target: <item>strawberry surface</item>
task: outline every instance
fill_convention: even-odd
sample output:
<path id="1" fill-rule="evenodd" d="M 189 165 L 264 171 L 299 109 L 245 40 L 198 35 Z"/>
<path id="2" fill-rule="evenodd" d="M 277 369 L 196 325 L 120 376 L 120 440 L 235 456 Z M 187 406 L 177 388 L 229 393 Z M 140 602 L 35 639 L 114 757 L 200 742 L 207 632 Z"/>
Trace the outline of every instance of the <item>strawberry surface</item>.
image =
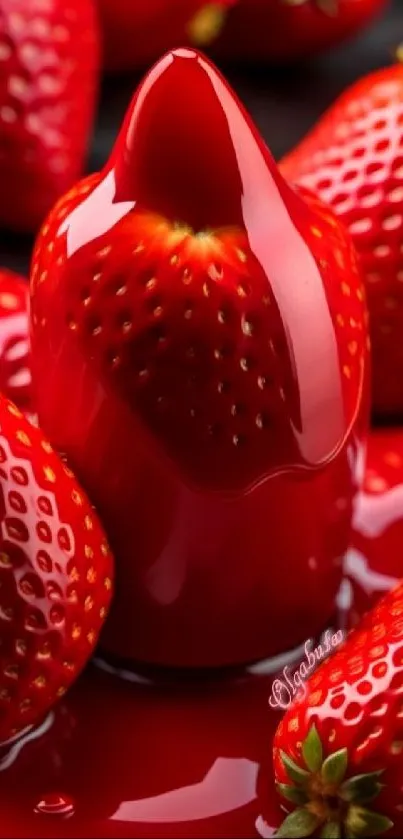
<path id="1" fill-rule="evenodd" d="M 201 46 L 207 46 L 215 41 L 225 21 L 227 9 L 237 0 L 158 0 L 98 0 L 104 47 L 104 63 L 107 70 L 114 72 L 147 66 L 168 49 L 175 47 L 179 43 L 190 43 Z"/>
<path id="2" fill-rule="evenodd" d="M 238 0 L 227 14 L 225 24 L 217 41 L 212 44 L 215 53 L 221 57 L 233 59 L 243 58 L 250 61 L 263 60 L 291 62 L 328 49 L 344 39 L 352 36 L 371 21 L 373 17 L 386 6 L 385 0 L 297 0 Z"/>
<path id="3" fill-rule="evenodd" d="M 181 49 L 167 55 L 153 68 L 136 93 L 106 170 L 83 181 L 56 205 L 38 237 L 31 270 L 33 356 L 40 421 L 58 449 L 68 454 L 108 527 L 121 567 L 120 603 L 116 607 L 118 649 L 130 657 L 137 642 L 132 603 L 137 602 L 136 619 L 150 628 L 139 644 L 153 648 L 157 640 L 159 658 L 169 649 L 180 661 L 249 660 L 252 635 L 255 658 L 273 645 L 273 635 L 263 625 L 276 588 L 282 587 L 283 562 L 299 580 L 312 563 L 316 585 L 326 593 L 314 623 L 332 609 L 355 483 L 351 471 L 363 426 L 368 355 L 364 293 L 353 247 L 345 230 L 315 197 L 289 188 L 278 173 L 274 161 L 239 102 L 212 64 L 195 51 Z M 274 644 L 285 644 L 313 618 L 308 602 L 298 604 L 296 592 L 286 594 L 291 609 L 300 616 L 299 628 L 284 631 Z M 235 646 L 229 631 L 241 606 L 250 618 L 249 628 Z M 197 643 L 179 631 L 189 620 L 201 629 Z M 220 644 L 206 644 L 201 627 L 213 638 L 221 637 Z M 204 616 L 206 598 L 211 605 L 209 628 Z M 294 520 L 295 532 L 287 534 L 289 520 Z M 245 555 L 252 557 L 246 572 Z"/>
<path id="4" fill-rule="evenodd" d="M 388 594 L 349 636 L 343 646 L 312 674 L 281 722 L 274 739 L 274 763 L 278 790 L 285 808 L 293 811 L 276 835 L 281 836 L 353 836 L 400 835 L 402 826 L 401 801 L 403 738 L 402 692 L 403 688 L 403 583 Z M 298 802 L 302 806 L 296 809 L 290 802 Z"/>
<path id="5" fill-rule="evenodd" d="M 33 427 L 13 404 L 2 396 L 0 400 L 0 613 L 1 635 L 0 666 L 0 742 L 6 741 L 40 720 L 57 699 L 62 696 L 89 658 L 94 648 L 110 602 L 112 582 L 112 559 L 104 533 L 90 504 L 70 471 L 57 456 L 40 430 Z"/>
<path id="6" fill-rule="evenodd" d="M 35 232 L 56 200 L 81 175 L 94 112 L 99 64 L 99 37 L 92 0 L 5 0 L 0 6 L 0 175 L 2 186 L 2 198 L 0 202 L 0 225 L 14 229 Z"/>
<path id="7" fill-rule="evenodd" d="M 399 415 L 403 413 L 403 353 L 401 342 L 403 317 L 403 65 L 397 64 L 362 79 L 344 93 L 302 143 L 282 161 L 281 168 L 284 176 L 313 190 L 328 204 L 349 229 L 359 256 L 366 284 L 373 355 L 373 406 L 376 414 Z"/>
<path id="8" fill-rule="evenodd" d="M 0 269 L 0 391 L 14 402 L 23 410 L 30 410 L 32 406 L 32 397 L 31 388 L 32 384 L 28 316 L 29 295 L 28 284 L 24 278 L 5 269 Z"/>

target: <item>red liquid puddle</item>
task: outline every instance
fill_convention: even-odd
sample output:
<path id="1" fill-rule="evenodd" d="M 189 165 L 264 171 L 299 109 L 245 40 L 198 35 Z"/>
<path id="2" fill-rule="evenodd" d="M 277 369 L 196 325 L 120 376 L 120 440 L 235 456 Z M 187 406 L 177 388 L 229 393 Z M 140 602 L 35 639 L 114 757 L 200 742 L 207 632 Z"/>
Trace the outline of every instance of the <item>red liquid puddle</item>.
<path id="1" fill-rule="evenodd" d="M 234 837 L 257 836 L 256 822 L 261 816 L 277 825 L 280 818 L 271 800 L 271 740 L 281 713 L 270 709 L 268 703 L 273 677 L 252 676 L 232 681 L 219 681 L 156 687 L 130 683 L 92 667 L 55 713 L 48 730 L 39 739 L 26 742 L 8 766 L 9 755 L 0 762 L 1 779 L 0 790 L 0 836 L 19 837 L 59 836 L 96 837 Z"/>

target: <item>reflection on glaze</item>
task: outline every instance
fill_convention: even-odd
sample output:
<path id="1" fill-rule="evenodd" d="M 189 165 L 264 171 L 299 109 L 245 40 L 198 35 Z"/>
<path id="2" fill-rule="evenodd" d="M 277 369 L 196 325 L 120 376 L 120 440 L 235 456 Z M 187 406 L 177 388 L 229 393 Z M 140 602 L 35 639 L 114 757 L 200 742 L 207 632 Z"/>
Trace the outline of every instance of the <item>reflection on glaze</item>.
<path id="1" fill-rule="evenodd" d="M 67 794 L 53 793 L 49 793 L 42 798 L 34 807 L 34 812 L 40 815 L 44 815 L 66 819 L 70 818 L 74 815 L 75 809 L 74 801 Z"/>
<path id="2" fill-rule="evenodd" d="M 123 802 L 112 816 L 112 820 L 128 822 L 159 823 L 178 823 L 189 820 L 188 814 L 192 812 L 192 822 L 207 819 L 237 810 L 256 800 L 256 787 L 258 764 L 241 758 L 237 759 L 218 758 L 201 782 L 142 800 Z"/>
<path id="3" fill-rule="evenodd" d="M 403 577 L 403 432 L 398 429 L 384 429 L 372 431 L 368 439 L 366 468 L 361 490 L 357 495 L 354 513 L 351 546 L 345 557 L 345 573 L 352 587 L 353 607 L 350 614 L 351 621 L 356 622 L 362 614 Z"/>
<path id="4" fill-rule="evenodd" d="M 102 173 L 90 176 L 58 204 L 38 239 L 31 276 L 33 353 L 40 423 L 77 471 L 106 524 L 118 565 L 117 597 L 102 642 L 107 653 L 126 659 L 181 666 L 211 666 L 252 662 L 293 647 L 322 630 L 332 612 L 341 576 L 340 558 L 346 550 L 354 483 L 352 474 L 364 425 L 367 355 L 365 302 L 351 244 L 327 210 L 308 194 L 297 194 L 283 181 L 268 150 L 228 85 L 208 61 L 191 50 L 177 50 L 162 59 L 143 81 L 135 95 L 109 163 Z"/>
<path id="5" fill-rule="evenodd" d="M 28 309 L 29 303 L 28 284 L 23 277 L 5 269 L 0 269 L 0 391 L 14 402 L 25 412 L 32 408 L 32 387 L 31 364 L 29 337 L 29 320 Z"/>
<path id="6" fill-rule="evenodd" d="M 280 822 L 277 806 L 272 790 L 270 741 L 280 716 L 269 709 L 268 700 L 272 678 L 250 677 L 201 681 L 193 687 L 187 683 L 144 687 L 126 682 L 91 668 L 56 709 L 53 724 L 36 740 L 29 742 L 1 776 L 0 795 L 1 820 L 0 837 L 30 837 L 44 835 L 90 838 L 96 835 L 113 838 L 153 836 L 164 837 L 242 837 L 255 835 L 254 824 L 261 811 L 275 826 Z M 67 807 L 58 811 L 61 797 Z"/>

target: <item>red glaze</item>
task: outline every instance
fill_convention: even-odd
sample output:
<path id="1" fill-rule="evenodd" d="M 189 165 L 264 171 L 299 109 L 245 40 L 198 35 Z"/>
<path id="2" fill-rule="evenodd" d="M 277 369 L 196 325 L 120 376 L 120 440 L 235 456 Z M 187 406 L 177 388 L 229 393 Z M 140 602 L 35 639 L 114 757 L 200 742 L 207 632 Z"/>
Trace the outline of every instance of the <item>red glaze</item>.
<path id="1" fill-rule="evenodd" d="M 32 339 L 40 421 L 57 448 L 67 454 L 100 511 L 119 561 L 118 596 L 102 643 L 110 652 L 124 657 L 175 665 L 218 665 L 249 661 L 287 649 L 322 628 L 333 608 L 350 521 L 354 462 L 359 441 L 358 419 L 365 393 L 367 354 L 363 293 L 353 250 L 342 228 L 315 198 L 299 196 L 283 182 L 269 153 L 238 101 L 214 67 L 195 51 L 179 50 L 164 57 L 145 79 L 133 101 L 106 171 L 86 180 L 58 203 L 38 238 L 32 266 Z"/>
<path id="2" fill-rule="evenodd" d="M 291 62 L 325 50 L 352 36 L 371 21 L 371 19 L 385 7 L 387 0 L 301 0 L 297 3 L 293 0 L 237 0 L 228 15 L 220 37 L 213 45 L 214 53 L 223 58 L 253 61 L 272 61 Z M 325 9 L 327 2 L 329 11 Z"/>
<path id="3" fill-rule="evenodd" d="M 236 0 L 148 0 L 98 0 L 104 47 L 103 58 L 105 69 L 113 72 L 148 66 L 162 54 L 179 43 L 190 43 L 204 47 L 214 42 L 225 19 L 225 12 Z"/>
<path id="4" fill-rule="evenodd" d="M 268 702 L 273 677 L 240 677 L 173 685 L 131 684 L 90 667 L 47 721 L 47 731 L 39 738 L 25 743 L 5 767 L 0 756 L 1 777 L 0 802 L 1 813 L 0 836 L 33 839 L 41 837 L 114 837 L 121 839 L 207 837 L 258 837 L 256 822 L 262 815 L 275 826 L 281 821 L 273 785 L 270 742 L 280 719 L 279 712 L 270 710 Z M 56 807 L 61 799 L 71 812 L 67 814 L 61 802 L 59 814 Z"/>
<path id="5" fill-rule="evenodd" d="M 99 64 L 99 40 L 93 0 L 6 0 L 1 4 L 0 23 L 0 180 L 2 187 L 0 206 L 0 225 L 19 230 L 36 231 L 55 201 L 81 174 L 94 112 Z"/>
<path id="6" fill-rule="evenodd" d="M 403 234 L 403 64 L 397 64 L 362 79 L 343 94 L 308 136 L 280 165 L 284 176 L 315 191 L 321 199 L 328 203 L 349 229 L 360 257 L 366 283 L 373 353 L 373 407 L 377 414 L 403 415 L 403 352 L 401 338 L 403 327 L 403 250 L 401 246 Z"/>
<path id="7" fill-rule="evenodd" d="M 0 485 L 1 489 L 0 590 L 0 743 L 5 741 L 40 720 L 76 677 L 92 653 L 110 601 L 111 589 L 112 560 L 104 534 L 92 509 L 70 471 L 62 463 L 40 431 L 32 426 L 12 403 L 0 397 Z"/>
<path id="8" fill-rule="evenodd" d="M 314 814 L 318 817 L 311 831 L 289 833 L 284 829 L 283 835 L 308 836 L 318 828 L 317 836 L 326 819 L 343 824 L 345 829 L 340 835 L 372 836 L 376 835 L 401 836 L 403 825 L 401 805 L 403 733 L 402 695 L 403 685 L 403 583 L 387 594 L 352 633 L 342 647 L 312 675 L 285 715 L 275 735 L 273 749 L 276 782 L 288 785 L 293 783 L 283 755 L 310 773 L 301 786 L 307 792 L 307 802 L 314 802 Z M 321 773 L 318 752 L 306 751 L 306 738 L 315 728 L 321 742 L 323 759 L 345 748 L 344 772 L 332 780 Z M 394 823 L 394 829 L 370 830 L 361 833 L 353 831 L 353 823 L 370 821 L 370 815 L 353 811 L 359 807 L 381 814 Z M 374 772 L 381 773 L 379 777 L 357 785 L 351 808 L 346 806 L 341 783 L 355 777 Z M 288 799 L 288 791 L 279 793 L 287 811 L 296 809 Z M 317 778 L 311 786 L 313 775 Z"/>
<path id="9" fill-rule="evenodd" d="M 14 273 L 5 269 L 0 269 L 0 391 L 14 402 L 24 411 L 31 409 L 32 405 L 32 400 L 31 385 L 32 387 L 28 315 L 29 292 L 26 280 Z"/>
<path id="10" fill-rule="evenodd" d="M 379 598 L 403 577 L 403 433 L 397 429 L 371 431 L 368 442 L 366 473 L 362 489 L 357 496 L 353 524 L 351 547 L 346 557 L 345 570 L 351 585 L 350 599 L 352 603 L 350 619 L 355 624 L 359 617 L 377 602 Z"/>

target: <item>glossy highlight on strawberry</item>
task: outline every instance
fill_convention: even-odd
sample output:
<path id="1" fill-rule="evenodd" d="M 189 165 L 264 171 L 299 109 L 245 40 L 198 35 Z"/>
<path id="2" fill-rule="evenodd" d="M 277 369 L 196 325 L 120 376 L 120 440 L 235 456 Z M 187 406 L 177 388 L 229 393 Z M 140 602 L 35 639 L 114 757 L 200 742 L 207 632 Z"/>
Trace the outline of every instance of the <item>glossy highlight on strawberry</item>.
<path id="1" fill-rule="evenodd" d="M 355 501 L 350 547 L 344 562 L 345 575 L 351 586 L 350 594 L 351 604 L 349 619 L 349 626 L 356 625 L 365 613 L 376 604 L 383 595 L 397 585 L 403 574 L 403 432 L 399 427 L 391 428 L 376 428 L 370 432 L 367 443 L 365 474 L 363 482 Z"/>
<path id="2" fill-rule="evenodd" d="M 24 411 L 32 411 L 32 387 L 31 364 L 29 333 L 29 288 L 26 279 L 6 269 L 0 269 L 0 391 L 15 403 Z"/>
<path id="3" fill-rule="evenodd" d="M 110 603 L 113 571 L 111 554 L 103 531 L 93 510 L 70 470 L 63 464 L 39 429 L 33 427 L 12 402 L 1 396 L 0 401 L 0 626 L 1 637 L 0 660 L 0 743 L 5 742 L 42 720 L 46 713 L 76 678 L 92 654 Z"/>
<path id="4" fill-rule="evenodd" d="M 351 445 L 355 453 L 366 397 L 367 348 L 365 300 L 353 247 L 345 231 L 317 199 L 292 189 L 283 181 L 270 154 L 240 103 L 213 65 L 194 50 L 178 49 L 165 56 L 147 75 L 135 94 L 110 160 L 103 173 L 92 175 L 61 199 L 44 226 L 36 244 L 31 273 L 33 355 L 40 421 L 57 448 L 67 453 L 113 534 L 115 552 L 122 556 L 122 576 L 129 575 L 120 595 L 140 605 L 144 586 L 144 609 L 168 616 L 167 605 L 175 601 L 186 625 L 192 601 L 202 610 L 204 595 L 197 595 L 199 574 L 213 577 L 213 592 L 228 589 L 228 574 L 233 576 L 234 597 L 226 595 L 229 624 L 234 619 L 244 571 L 234 577 L 231 562 L 242 568 L 247 552 L 253 549 L 253 574 L 266 576 L 262 565 L 268 537 L 298 568 L 300 549 L 286 550 L 284 536 L 275 537 L 263 509 L 303 519 L 297 497 L 308 489 L 316 494 L 323 482 L 323 500 L 331 509 L 336 490 L 344 496 L 337 540 L 343 542 L 353 486 L 346 449 Z M 325 531 L 335 519 L 310 507 L 307 518 L 319 518 L 311 527 L 298 521 L 314 553 L 327 554 Z M 336 574 L 323 568 L 332 601 Z M 214 596 L 212 634 L 222 598 Z M 211 531 L 207 541 L 195 535 L 206 527 Z M 123 624 L 126 607 L 115 607 Z M 256 529 L 255 545 L 251 549 L 250 528 Z M 123 645 L 131 651 L 130 629 Z M 215 655 L 230 661 L 234 652 L 219 654 Z M 246 599 L 255 600 L 251 584 Z M 277 489 L 272 480 L 284 474 Z M 238 647 L 241 661 L 250 657 Z M 229 636 L 223 647 L 233 648 Z"/>
<path id="5" fill-rule="evenodd" d="M 348 350 L 343 344 L 345 332 L 336 319 L 347 295 L 351 299 L 349 315 L 358 324 L 365 306 L 354 254 L 345 233 L 319 205 L 306 204 L 282 182 L 267 151 L 211 65 L 190 50 L 170 54 L 153 69 L 135 97 L 106 172 L 99 183 L 76 209 L 70 205 L 69 214 L 58 229 L 54 263 L 66 247 L 70 269 L 80 278 L 75 288 L 67 289 L 63 302 L 74 338 L 98 368 L 107 386 L 122 392 L 143 423 L 193 485 L 209 489 L 243 490 L 273 473 L 288 468 L 321 466 L 339 451 L 350 431 L 360 403 L 366 347 L 362 332 Z M 99 212 L 99 226 L 95 219 L 91 242 L 86 239 L 86 216 Z M 88 247 L 99 261 L 100 278 L 94 282 L 94 261 L 88 266 Z M 41 293 L 33 296 L 33 314 L 41 319 Z M 102 228 L 115 224 L 109 233 L 117 244 L 109 255 L 109 238 Z M 34 265 L 33 288 L 41 269 L 40 256 Z"/>

